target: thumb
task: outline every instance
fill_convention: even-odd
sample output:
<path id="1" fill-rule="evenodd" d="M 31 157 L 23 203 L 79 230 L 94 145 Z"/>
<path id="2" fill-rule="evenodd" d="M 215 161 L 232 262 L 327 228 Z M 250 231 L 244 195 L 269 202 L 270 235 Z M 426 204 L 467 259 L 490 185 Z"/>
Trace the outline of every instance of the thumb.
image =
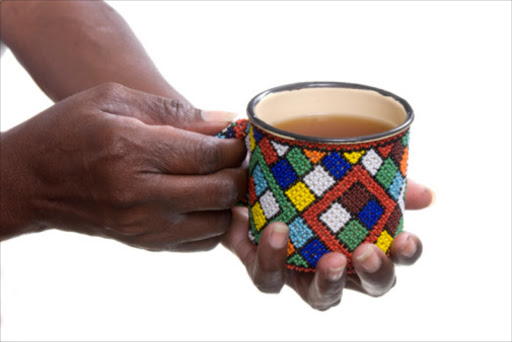
<path id="1" fill-rule="evenodd" d="M 154 95 L 128 88 L 118 84 L 108 83 L 95 88 L 93 92 L 94 96 L 99 94 L 101 106 L 100 109 L 111 114 L 133 117 L 149 125 L 169 125 L 178 128 L 204 134 L 212 135 L 216 134 L 231 123 L 237 114 L 224 111 L 204 111 L 196 108 L 188 103 L 174 99 Z"/>
<path id="2" fill-rule="evenodd" d="M 406 199 L 405 201 L 406 209 L 422 209 L 430 206 L 434 203 L 435 199 L 435 194 L 432 190 L 425 186 L 419 183 L 409 179 L 407 185 Z"/>
<path id="3" fill-rule="evenodd" d="M 201 111 L 201 116 L 199 119 L 187 121 L 186 126 L 180 128 L 204 134 L 213 135 L 217 134 L 225 128 L 231 123 L 232 123 L 237 115 L 236 113 L 224 111 Z"/>

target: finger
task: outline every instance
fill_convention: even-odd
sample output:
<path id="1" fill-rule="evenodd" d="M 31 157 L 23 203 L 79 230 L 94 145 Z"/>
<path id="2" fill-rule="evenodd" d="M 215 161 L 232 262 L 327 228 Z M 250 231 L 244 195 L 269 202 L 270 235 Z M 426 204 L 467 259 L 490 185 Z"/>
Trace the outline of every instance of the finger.
<path id="1" fill-rule="evenodd" d="M 177 245 L 173 247 L 172 252 L 192 252 L 209 251 L 215 248 L 222 240 L 222 236 L 217 236 L 215 237 L 198 241 L 189 242 Z"/>
<path id="2" fill-rule="evenodd" d="M 248 271 L 252 271 L 254 263 L 256 259 L 256 246 L 250 241 L 248 236 L 249 218 L 248 209 L 243 207 L 232 207 L 232 219 L 230 228 L 227 234 L 223 237 L 222 244 L 236 255 L 240 259 L 247 269 Z"/>
<path id="3" fill-rule="evenodd" d="M 157 251 L 162 250 L 170 251 L 179 250 L 184 251 L 186 244 L 191 243 L 188 248 L 206 248 L 211 245 L 214 241 L 219 241 L 228 230 L 231 219 L 231 210 L 225 210 L 223 211 L 210 211 L 190 213 L 181 215 L 173 215 L 168 217 L 156 214 L 146 226 L 140 229 L 146 233 L 135 235 L 126 235 L 113 230 L 106 231 L 107 236 L 136 247 Z M 201 241 L 214 239 L 209 242 L 201 242 Z"/>
<path id="4" fill-rule="evenodd" d="M 221 241 L 223 237 L 216 237 L 208 239 L 193 242 L 171 245 L 163 247 L 128 241 L 124 241 L 120 239 L 115 239 L 126 244 L 132 247 L 143 249 L 154 252 L 168 251 L 173 252 L 197 252 L 208 251 L 214 249 Z"/>
<path id="5" fill-rule="evenodd" d="M 266 293 L 279 293 L 284 284 L 285 278 L 288 237 L 289 229 L 287 225 L 281 222 L 275 222 L 266 227 L 261 236 L 257 250 L 257 257 L 252 272 L 252 278 L 254 283 L 259 290 Z"/>
<path id="6" fill-rule="evenodd" d="M 435 193 L 430 189 L 421 184 L 411 180 L 408 180 L 407 185 L 406 199 L 405 203 L 406 205 L 406 209 L 422 209 L 428 207 L 432 205 L 435 199 Z"/>
<path id="7" fill-rule="evenodd" d="M 148 126 L 142 127 L 135 125 L 129 128 L 133 130 L 132 134 L 143 135 L 144 146 L 147 153 L 146 158 L 146 163 L 154 168 L 156 172 L 187 175 L 192 174 L 206 174 L 213 173 L 221 169 L 236 167 L 240 166 L 246 155 L 246 150 L 243 142 L 236 139 L 219 139 L 215 137 L 204 135 L 167 126 Z M 147 131 L 142 131 L 145 127 Z"/>
<path id="8" fill-rule="evenodd" d="M 235 118 L 236 114 L 224 111 L 210 111 L 206 112 L 198 109 L 189 104 L 179 100 L 162 97 L 131 89 L 115 83 L 107 83 L 94 88 L 94 93 L 99 95 L 101 100 L 99 109 L 112 114 L 133 117 L 149 125 L 168 125 L 210 135 L 217 133 L 225 127 Z"/>
<path id="9" fill-rule="evenodd" d="M 239 202 L 246 195 L 247 179 L 247 169 L 224 169 L 213 174 L 197 176 L 182 176 L 158 174 L 148 174 L 145 178 L 144 186 L 140 186 L 141 197 L 145 198 L 150 201 L 159 201 L 164 203 L 175 212 L 185 212 L 211 210 L 218 210 L 229 209 Z"/>
<path id="10" fill-rule="evenodd" d="M 233 122 L 237 114 L 235 113 L 224 111 L 201 111 L 201 118 L 199 118 L 194 121 L 189 121 L 183 126 L 181 128 L 204 134 L 214 135 L 218 133 L 225 128 L 232 122 Z"/>
<path id="11" fill-rule="evenodd" d="M 201 241 L 207 239 L 221 237 L 228 232 L 231 221 L 231 210 L 220 210 L 218 211 L 208 211 L 194 212 L 186 214 L 183 222 L 175 229 L 176 233 L 172 235 L 177 235 L 179 243 L 185 243 Z"/>
<path id="12" fill-rule="evenodd" d="M 423 249 L 421 241 L 418 237 L 410 233 L 406 232 L 401 232 L 393 241 L 391 247 L 391 256 L 392 260 L 395 264 L 402 265 L 411 265 L 415 263 L 420 257 Z"/>
<path id="13" fill-rule="evenodd" d="M 316 268 L 316 272 L 308 291 L 307 302 L 315 309 L 323 311 L 339 304 L 341 299 L 346 277 L 346 260 L 345 256 L 339 253 L 328 253 L 321 258 L 318 263 Z"/>
<path id="14" fill-rule="evenodd" d="M 373 296 L 378 296 L 382 295 L 388 291 L 394 286 L 395 280 L 394 266 L 391 260 L 376 245 L 368 244 L 363 244 L 355 249 L 353 253 L 353 264 L 361 282 L 361 285 L 367 293 Z"/>

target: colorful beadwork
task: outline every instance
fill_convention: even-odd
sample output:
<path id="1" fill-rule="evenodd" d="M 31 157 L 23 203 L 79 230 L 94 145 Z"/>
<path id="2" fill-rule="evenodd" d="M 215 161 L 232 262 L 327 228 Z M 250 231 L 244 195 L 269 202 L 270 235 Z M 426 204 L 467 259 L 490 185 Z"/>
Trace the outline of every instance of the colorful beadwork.
<path id="1" fill-rule="evenodd" d="M 217 137 L 245 139 L 250 152 L 248 201 L 250 220 L 249 238 L 257 245 L 263 230 L 270 222 L 280 221 L 286 223 L 290 228 L 287 263 L 289 268 L 301 271 L 313 271 L 322 255 L 329 252 L 342 252 L 348 257 L 347 272 L 354 273 L 351 260 L 352 252 L 362 243 L 374 243 L 389 256 L 391 243 L 396 235 L 402 231 L 406 188 L 406 176 L 409 135 L 408 130 L 386 139 L 374 142 L 355 144 L 321 144 L 276 137 L 253 125 L 249 125 L 247 120 L 239 120 L 222 131 Z"/>

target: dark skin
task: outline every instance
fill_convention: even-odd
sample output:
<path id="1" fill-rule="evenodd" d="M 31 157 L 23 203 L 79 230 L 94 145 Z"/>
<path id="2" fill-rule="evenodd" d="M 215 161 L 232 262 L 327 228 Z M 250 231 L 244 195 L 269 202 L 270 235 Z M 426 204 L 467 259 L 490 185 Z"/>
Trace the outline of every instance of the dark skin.
<path id="1" fill-rule="evenodd" d="M 345 273 L 346 258 L 338 253 L 327 254 L 319 262 L 315 273 L 287 272 L 284 262 L 288 229 L 283 223 L 273 223 L 266 230 L 257 249 L 250 243 L 247 236 L 248 222 L 246 210 L 239 208 L 230 209 L 246 192 L 246 170 L 240 167 L 246 153 L 242 142 L 211 137 L 234 117 L 229 113 L 202 111 L 194 107 L 165 81 L 124 20 L 104 2 L 66 1 L 1 1 L 1 38 L 41 88 L 56 104 L 22 124 L 1 134 L 1 189 L 0 240 L 53 228 L 110 238 L 132 246 L 153 250 L 194 251 L 211 249 L 221 242 L 241 259 L 257 287 L 264 292 L 278 293 L 284 284 L 291 286 L 312 307 L 325 310 L 339 303 L 343 288 L 353 288 L 375 296 L 385 294 L 395 283 L 394 264 L 412 264 L 420 257 L 422 248 L 420 240 L 410 233 L 403 232 L 393 241 L 390 259 L 372 245 L 361 245 L 354 253 L 354 264 L 357 274 L 348 278 Z M 410 182 L 405 205 L 411 209 L 421 209 L 432 203 L 432 193 L 424 186 Z"/>
<path id="2" fill-rule="evenodd" d="M 200 123 L 201 112 L 193 110 L 188 112 L 170 100 L 140 92 L 115 84 L 106 84 L 79 93 L 59 102 L 47 110 L 2 135 L 2 158 L 9 167 L 2 169 L 2 194 L 5 190 L 8 196 L 2 196 L 2 213 L 15 214 L 13 225 L 9 223 L 9 218 L 2 219 L 2 235 L 9 238 L 26 229 L 44 230 L 55 227 L 87 234 L 113 238 L 131 245 L 152 250 L 194 251 L 214 248 L 226 232 L 230 222 L 230 209 L 243 195 L 242 189 L 246 186 L 246 171 L 238 167 L 245 156 L 245 148 L 235 141 L 219 139 L 185 129 L 193 119 L 195 131 L 210 131 L 207 122 Z M 15 203 L 9 200 L 9 194 L 17 194 Z M 4 233 L 4 221 L 7 228 Z"/>
<path id="3" fill-rule="evenodd" d="M 287 269 L 285 263 L 287 252 L 288 228 L 285 224 L 277 222 L 270 225 L 266 228 L 261 237 L 259 246 L 256 250 L 247 236 L 247 226 L 248 212 L 246 208 L 234 208 L 232 226 L 222 243 L 237 255 L 244 264 L 255 285 L 262 291 L 268 293 L 278 293 L 285 284 L 294 289 L 301 297 L 305 301 L 314 308 L 320 310 L 326 310 L 339 304 L 341 299 L 344 288 L 355 290 L 372 296 L 381 296 L 391 289 L 396 282 L 395 273 L 395 265 L 412 265 L 420 258 L 423 248 L 420 239 L 416 236 L 408 232 L 402 232 L 394 240 L 391 246 L 391 257 L 387 257 L 377 246 L 369 244 L 361 244 L 353 253 L 353 264 L 357 274 L 347 275 L 345 271 L 346 257 L 340 253 L 328 253 L 319 260 L 314 273 L 295 272 Z M 406 209 L 421 209 L 430 205 L 433 200 L 433 193 L 427 188 L 420 184 L 409 180 L 406 201 Z"/>

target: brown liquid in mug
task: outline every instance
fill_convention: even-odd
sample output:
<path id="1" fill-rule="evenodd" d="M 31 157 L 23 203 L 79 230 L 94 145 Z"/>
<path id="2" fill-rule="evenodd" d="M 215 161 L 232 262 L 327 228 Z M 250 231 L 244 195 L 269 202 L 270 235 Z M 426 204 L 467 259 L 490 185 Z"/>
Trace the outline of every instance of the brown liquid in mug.
<path id="1" fill-rule="evenodd" d="M 396 127 L 391 123 L 373 118 L 342 114 L 316 114 L 278 121 L 272 124 L 275 128 L 292 133 L 313 137 L 330 138 L 349 138 L 376 134 L 388 131 Z"/>

